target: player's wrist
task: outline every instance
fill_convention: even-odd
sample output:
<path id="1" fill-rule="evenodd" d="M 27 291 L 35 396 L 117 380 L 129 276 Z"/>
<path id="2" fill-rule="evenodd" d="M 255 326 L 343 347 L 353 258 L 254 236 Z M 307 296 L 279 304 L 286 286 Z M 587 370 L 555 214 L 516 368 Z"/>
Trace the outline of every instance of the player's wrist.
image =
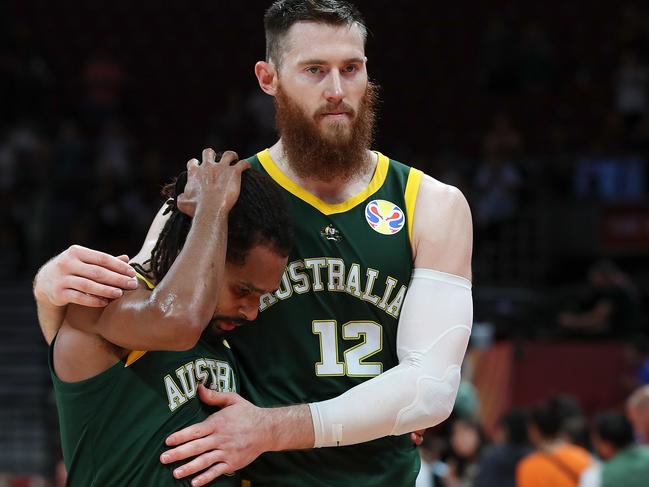
<path id="1" fill-rule="evenodd" d="M 42 306 L 59 307 L 60 305 L 53 302 L 52 294 L 48 290 L 47 281 L 48 279 L 46 275 L 47 269 L 45 268 L 49 265 L 51 261 L 40 268 L 34 278 L 33 285 L 33 295 L 38 305 Z"/>
<path id="2" fill-rule="evenodd" d="M 286 407 L 267 409 L 268 414 L 267 418 L 268 424 L 268 451 L 277 451 L 313 448 L 314 444 L 314 436 L 310 409 L 306 404 Z"/>
<path id="3" fill-rule="evenodd" d="M 263 436 L 266 442 L 265 451 L 281 451 L 284 443 L 285 431 L 282 427 L 282 410 L 286 408 L 262 408 L 264 415 L 265 434 Z"/>
<path id="4" fill-rule="evenodd" d="M 202 200 L 197 204 L 194 216 L 194 220 L 197 221 L 201 219 L 211 222 L 218 219 L 227 220 L 228 215 L 231 208 L 230 208 L 223 199 L 213 198 L 215 199 L 208 199 Z"/>

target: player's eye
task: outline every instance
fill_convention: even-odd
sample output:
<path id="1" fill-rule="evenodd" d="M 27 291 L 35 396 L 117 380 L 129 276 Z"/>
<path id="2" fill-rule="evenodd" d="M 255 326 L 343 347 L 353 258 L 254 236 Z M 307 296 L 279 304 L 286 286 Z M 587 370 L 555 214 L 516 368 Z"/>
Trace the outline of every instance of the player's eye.
<path id="1" fill-rule="evenodd" d="M 238 287 L 236 290 L 236 294 L 240 296 L 241 297 L 248 296 L 251 292 L 249 288 L 243 287 Z"/>
<path id="2" fill-rule="evenodd" d="M 320 68 L 316 66 L 313 66 L 306 68 L 307 69 L 305 70 L 311 74 L 317 74 L 320 72 Z"/>
<path id="3" fill-rule="evenodd" d="M 347 73 L 351 73 L 357 71 L 357 69 L 356 65 L 349 65 L 345 67 L 343 71 Z"/>

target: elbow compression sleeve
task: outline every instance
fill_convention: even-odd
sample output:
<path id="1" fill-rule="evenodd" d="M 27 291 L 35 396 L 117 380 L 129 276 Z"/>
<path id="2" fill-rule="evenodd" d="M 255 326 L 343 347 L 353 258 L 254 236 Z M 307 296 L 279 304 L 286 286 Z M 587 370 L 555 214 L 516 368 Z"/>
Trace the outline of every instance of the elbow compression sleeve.
<path id="1" fill-rule="evenodd" d="M 390 435 L 397 435 L 433 426 L 443 421 L 449 416 L 454 404 L 460 380 L 460 369 L 471 331 L 473 311 L 470 281 L 461 277 L 429 269 L 415 268 L 401 313 L 397 334 L 397 352 L 400 364 L 332 399 L 309 404 L 315 433 L 315 447 L 340 446 L 363 442 Z"/>

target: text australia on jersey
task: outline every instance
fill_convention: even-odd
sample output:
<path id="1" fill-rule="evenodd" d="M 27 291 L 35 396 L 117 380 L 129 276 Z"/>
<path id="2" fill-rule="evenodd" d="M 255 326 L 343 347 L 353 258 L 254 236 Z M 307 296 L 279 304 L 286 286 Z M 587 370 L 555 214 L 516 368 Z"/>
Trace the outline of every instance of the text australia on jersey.
<path id="1" fill-rule="evenodd" d="M 407 289 L 407 285 L 402 285 L 397 289 L 399 281 L 391 276 L 385 277 L 385 289 L 381 296 L 373 293 L 376 282 L 380 282 L 379 271 L 369 267 L 363 273 L 360 264 L 352 263 L 348 268 L 342 258 L 319 257 L 293 261 L 288 264 L 284 273 L 278 290 L 273 293 L 268 293 L 261 296 L 260 301 L 259 311 L 262 312 L 276 303 L 290 298 L 294 293 L 299 294 L 327 291 L 334 292 L 343 292 L 374 305 L 394 318 L 398 318 Z"/>
<path id="2" fill-rule="evenodd" d="M 178 379 L 178 383 L 170 374 L 165 375 L 164 380 L 164 385 L 166 392 L 170 411 L 174 412 L 177 408 L 196 396 L 197 390 L 197 383 L 202 383 L 209 388 L 221 392 L 236 392 L 235 376 L 232 367 L 227 361 L 223 361 L 201 357 L 186 363 L 175 370 L 175 375 Z"/>

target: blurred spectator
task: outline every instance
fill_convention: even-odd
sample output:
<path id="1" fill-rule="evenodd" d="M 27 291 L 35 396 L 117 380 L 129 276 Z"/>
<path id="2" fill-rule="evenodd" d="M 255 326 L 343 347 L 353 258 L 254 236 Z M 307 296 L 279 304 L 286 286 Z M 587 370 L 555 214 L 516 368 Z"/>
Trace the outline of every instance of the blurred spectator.
<path id="1" fill-rule="evenodd" d="M 635 435 L 638 442 L 642 444 L 649 445 L 649 385 L 644 385 L 633 392 L 627 401 L 627 414 L 633 426 Z"/>
<path id="2" fill-rule="evenodd" d="M 631 342 L 627 344 L 625 352 L 625 358 L 627 362 L 629 373 L 620 378 L 621 386 L 630 393 L 643 385 L 649 385 L 649 337 L 639 335 L 633 338 Z"/>
<path id="3" fill-rule="evenodd" d="M 517 487 L 535 487 L 539 486 L 566 487 L 577 487 L 581 473 L 592 463 L 591 455 L 585 449 L 569 443 L 561 437 L 561 416 L 560 407 L 553 401 L 548 401 L 533 408 L 530 416 L 529 435 L 532 442 L 535 447 L 535 451 L 523 459 L 518 465 L 516 474 L 517 482 Z"/>
<path id="4" fill-rule="evenodd" d="M 476 388 L 470 381 L 466 379 L 465 374 L 464 373 L 459 386 L 457 395 L 453 410 L 453 417 L 461 418 L 474 419 L 478 417 L 479 407 L 480 407 L 478 394 Z"/>
<path id="5" fill-rule="evenodd" d="M 130 178 L 132 169 L 129 158 L 130 144 L 122 126 L 116 120 L 111 120 L 102 125 L 101 131 L 96 144 L 96 177 L 100 180 L 109 177 L 115 178 L 119 181 L 123 181 Z"/>
<path id="6" fill-rule="evenodd" d="M 494 117 L 492 124 L 482 141 L 483 161 L 477 168 L 474 179 L 474 199 L 475 211 L 474 215 L 476 223 L 481 232 L 477 237 L 484 238 L 496 238 L 502 224 L 513 216 L 518 206 L 518 192 L 523 182 L 519 170 L 514 161 L 522 149 L 522 138 L 517 130 L 513 126 L 508 116 L 501 114 Z"/>
<path id="7" fill-rule="evenodd" d="M 585 471 L 580 480 L 579 487 L 645 487 L 649 478 L 649 446 L 634 445 L 633 430 L 631 425 L 625 416 L 615 411 L 600 413 L 594 420 L 592 438 L 595 449 L 603 463 L 594 465 Z"/>
<path id="8" fill-rule="evenodd" d="M 482 449 L 486 442 L 483 430 L 477 420 L 466 418 L 457 418 L 451 423 L 449 440 L 450 452 L 446 459 L 449 469 L 444 481 L 445 487 L 470 487 L 474 485 L 474 481 L 478 472 L 478 460 Z"/>
<path id="9" fill-rule="evenodd" d="M 631 133 L 647 112 L 648 97 L 649 69 L 641 60 L 637 53 L 633 50 L 628 50 L 622 53 L 619 66 L 616 73 L 615 85 L 616 107 L 617 111 L 623 118 L 627 135 Z"/>
<path id="10" fill-rule="evenodd" d="M 474 215 L 478 228 L 490 235 L 482 235 L 490 237 L 492 233 L 497 232 L 502 224 L 508 220 L 515 214 L 518 203 L 518 191 L 522 183 L 522 179 L 519 171 L 515 164 L 501 153 L 496 144 L 488 144 L 485 149 L 484 160 L 477 169 L 474 181 L 475 198 L 474 199 L 475 211 Z"/>
<path id="11" fill-rule="evenodd" d="M 580 158 L 575 168 L 574 181 L 575 192 L 578 197 L 597 201 L 612 202 L 629 202 L 642 201 L 646 191 L 645 175 L 646 171 L 646 163 L 644 159 L 633 154 L 615 153 L 610 152 L 593 154 Z"/>
<path id="12" fill-rule="evenodd" d="M 73 191 L 88 184 L 91 180 L 90 175 L 91 166 L 88 162 L 88 148 L 77 124 L 71 120 L 64 120 L 60 122 L 58 129 L 58 135 L 54 151 L 54 167 L 53 176 L 58 197 L 73 196 Z"/>
<path id="13" fill-rule="evenodd" d="M 581 447 L 588 450 L 590 447 L 589 430 L 586 418 L 578 401 L 574 396 L 567 394 L 558 394 L 550 397 L 548 401 L 557 412 L 560 420 L 560 436 L 567 442 Z"/>
<path id="14" fill-rule="evenodd" d="M 529 442 L 527 430 L 527 414 L 522 410 L 515 409 L 505 414 L 500 420 L 494 436 L 494 444 L 487 446 L 480 457 L 477 476 L 473 487 L 516 487 L 516 465 L 533 450 Z"/>
<path id="15" fill-rule="evenodd" d="M 592 265 L 588 273 L 588 288 L 585 298 L 575 311 L 565 311 L 559 314 L 558 319 L 559 325 L 572 335 L 611 338 L 630 337 L 637 329 L 642 311 L 639 295 L 629 276 L 625 273 L 612 261 L 602 260 Z"/>
<path id="16" fill-rule="evenodd" d="M 423 441 L 419 448 L 421 460 L 421 467 L 417 477 L 415 487 L 447 487 L 443 479 L 448 473 L 448 466 L 440 460 L 440 455 L 443 449 L 443 439 L 429 433 L 424 435 Z"/>
<path id="17" fill-rule="evenodd" d="M 640 386 L 649 384 L 649 340 L 645 337 L 635 339 L 631 346 L 634 354 L 635 372 L 636 386 Z"/>
<path id="18" fill-rule="evenodd" d="M 109 120 L 119 112 L 122 102 L 122 91 L 126 76 L 123 69 L 111 55 L 99 51 L 90 58 L 84 69 L 83 80 L 86 91 L 86 95 L 83 108 L 88 121 L 93 125 L 100 124 Z"/>

